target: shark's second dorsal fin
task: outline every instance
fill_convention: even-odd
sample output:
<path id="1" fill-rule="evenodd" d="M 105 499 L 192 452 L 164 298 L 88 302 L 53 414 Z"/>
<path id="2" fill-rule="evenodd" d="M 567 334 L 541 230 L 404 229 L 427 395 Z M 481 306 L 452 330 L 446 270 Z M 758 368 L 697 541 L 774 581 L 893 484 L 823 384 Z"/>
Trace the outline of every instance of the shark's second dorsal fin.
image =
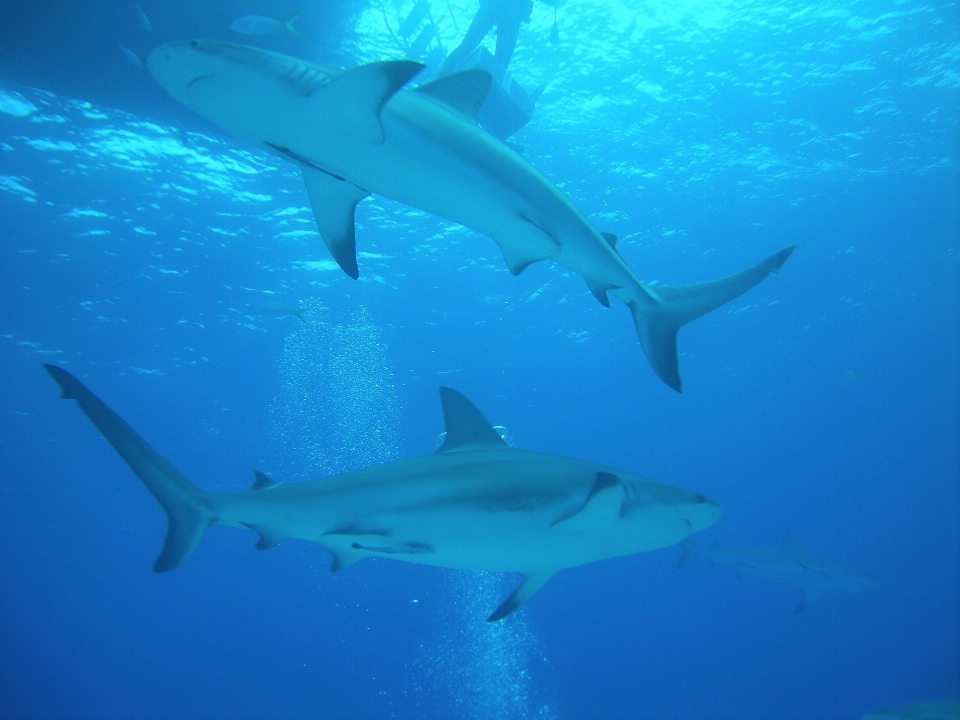
<path id="1" fill-rule="evenodd" d="M 343 132 L 361 141 L 376 144 L 384 142 L 383 128 L 380 119 L 380 112 L 383 107 L 396 92 L 424 67 L 421 63 L 405 60 L 369 63 L 343 72 L 316 89 L 311 96 L 311 102 L 315 103 L 322 127 L 316 130 L 333 129 Z"/>
<path id="2" fill-rule="evenodd" d="M 446 428 L 446 439 L 437 452 L 441 453 L 469 449 L 477 449 L 485 447 L 505 447 L 506 443 L 476 407 L 462 394 L 448 387 L 440 387 L 441 402 Z"/>
<path id="3" fill-rule="evenodd" d="M 618 241 L 618 237 L 616 234 L 608 232 L 602 232 L 601 230 L 600 234 L 607 242 L 612 249 L 616 250 Z"/>
<path id="4" fill-rule="evenodd" d="M 471 69 L 445 76 L 417 88 L 416 91 L 433 98 L 472 122 L 477 122 L 477 115 L 489 91 L 493 79 L 489 73 L 480 69 Z"/>
<path id="5" fill-rule="evenodd" d="M 254 471 L 255 481 L 252 487 L 252 490 L 262 490 L 272 488 L 280 485 L 265 474 L 259 471 Z"/>

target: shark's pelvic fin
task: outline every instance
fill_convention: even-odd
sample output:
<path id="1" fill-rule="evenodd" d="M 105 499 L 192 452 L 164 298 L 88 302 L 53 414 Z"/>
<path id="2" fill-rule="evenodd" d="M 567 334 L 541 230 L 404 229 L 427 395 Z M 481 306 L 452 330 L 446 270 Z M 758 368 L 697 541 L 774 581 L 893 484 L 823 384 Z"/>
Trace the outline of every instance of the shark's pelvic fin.
<path id="1" fill-rule="evenodd" d="M 621 479 L 617 476 L 611 473 L 601 471 L 596 473 L 594 484 L 584 500 L 581 506 L 553 523 L 552 527 L 576 532 L 582 529 L 587 530 L 598 521 L 609 520 L 620 516 L 623 500 L 623 487 Z"/>
<path id="2" fill-rule="evenodd" d="M 802 597 L 792 614 L 800 614 L 806 611 L 810 605 L 822 595 L 822 591 L 811 589 L 805 589 Z"/>
<path id="3" fill-rule="evenodd" d="M 471 69 L 445 76 L 417 88 L 417 92 L 427 95 L 440 102 L 463 117 L 473 122 L 477 122 L 477 115 L 488 93 L 492 80 L 491 74 L 481 69 Z"/>
<path id="4" fill-rule="evenodd" d="M 338 179 L 328 173 L 305 166 L 300 167 L 320 235 L 333 258 L 343 270 L 347 274 L 355 280 L 360 276 L 356 258 L 355 223 L 354 218 L 356 205 L 370 193 L 346 181 Z"/>
<path id="5" fill-rule="evenodd" d="M 536 262 L 550 258 L 553 254 L 539 251 L 533 251 L 533 249 L 524 247 L 504 246 L 502 244 L 501 248 L 504 259 L 510 271 L 514 276 L 518 275 L 530 265 Z"/>
<path id="6" fill-rule="evenodd" d="M 610 290 L 620 289 L 617 286 L 606 283 L 599 283 L 584 277 L 589 290 L 602 305 L 608 308 L 610 307 L 610 301 L 607 294 Z"/>
<path id="7" fill-rule="evenodd" d="M 351 565 L 366 556 L 362 549 L 352 547 L 350 543 L 344 543 L 342 538 L 329 537 L 325 535 L 318 543 L 331 555 L 331 561 L 330 572 L 337 572 Z"/>
<path id="8" fill-rule="evenodd" d="M 681 556 L 676 564 L 677 569 L 683 568 L 691 562 L 695 556 L 697 551 L 697 546 L 689 537 L 679 544 L 681 551 Z"/>
<path id="9" fill-rule="evenodd" d="M 272 488 L 280 485 L 265 474 L 259 471 L 254 471 L 255 480 L 251 490 L 263 490 Z"/>
<path id="10" fill-rule="evenodd" d="M 255 546 L 257 550 L 265 550 L 270 549 L 278 545 L 285 537 L 283 534 L 272 531 L 269 528 L 241 523 L 247 528 L 256 532 L 260 535 L 259 539 Z"/>
<path id="11" fill-rule="evenodd" d="M 771 272 L 778 272 L 795 247 L 788 247 L 746 271 L 714 281 L 683 286 L 643 286 L 645 293 L 628 303 L 631 310 L 640 342 L 651 365 L 659 377 L 674 390 L 681 392 L 683 388 L 679 374 L 676 339 L 677 332 L 684 325 L 732 300 L 758 284 Z"/>
<path id="12" fill-rule="evenodd" d="M 506 443 L 471 401 L 460 393 L 448 387 L 440 387 L 441 402 L 446 428 L 446 438 L 437 453 L 470 449 L 481 449 L 487 447 L 505 447 Z"/>
<path id="13" fill-rule="evenodd" d="M 208 527 L 217 520 L 211 505 L 209 495 L 191 482 L 141 437 L 131 427 L 70 373 L 56 366 L 45 364 L 44 367 L 61 388 L 61 398 L 76 400 L 81 409 L 138 477 L 167 513 L 168 529 L 162 549 L 154 564 L 154 572 L 166 572 L 179 566 L 191 553 Z"/>
<path id="14" fill-rule="evenodd" d="M 503 619 L 518 609 L 537 592 L 555 575 L 556 571 L 523 572 L 523 580 L 521 584 L 494 613 L 488 617 L 487 622 L 495 622 Z"/>
<path id="15" fill-rule="evenodd" d="M 320 132 L 334 130 L 342 132 L 363 142 L 382 144 L 384 137 L 380 116 L 381 109 L 397 91 L 423 69 L 423 64 L 407 60 L 369 63 L 343 72 L 316 89 L 309 99 L 314 106 L 320 126 L 315 129 Z"/>

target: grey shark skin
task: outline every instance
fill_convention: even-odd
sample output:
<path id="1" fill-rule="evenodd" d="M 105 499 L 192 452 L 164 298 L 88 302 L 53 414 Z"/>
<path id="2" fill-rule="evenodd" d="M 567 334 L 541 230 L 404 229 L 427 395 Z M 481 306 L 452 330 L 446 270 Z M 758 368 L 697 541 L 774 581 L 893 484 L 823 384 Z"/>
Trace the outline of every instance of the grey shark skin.
<path id="1" fill-rule="evenodd" d="M 496 240 L 512 273 L 517 274 L 534 261 L 550 259 L 581 275 L 596 298 L 609 308 L 609 293 L 629 306 L 640 342 L 653 369 L 670 388 L 681 391 L 675 338 L 679 328 L 745 292 L 781 267 L 794 248 L 786 248 L 746 271 L 716 281 L 686 286 L 645 286 L 635 277 L 616 249 L 616 236 L 596 230 L 565 194 L 515 152 L 479 127 L 475 118 L 490 86 L 490 76 L 479 69 L 456 73 L 411 90 L 402 89 L 424 66 L 410 61 L 376 62 L 345 71 L 245 46 L 206 40 L 184 40 L 161 46 L 149 54 L 148 67 L 155 79 L 172 97 L 231 134 L 299 164 L 320 233 L 333 258 L 350 277 L 358 278 L 353 212 L 358 202 L 371 194 L 381 195 L 471 228 Z"/>
<path id="2" fill-rule="evenodd" d="M 257 550 L 269 549 L 288 537 L 316 541 L 332 555 L 334 572 L 366 557 L 388 557 L 404 561 L 458 569 L 522 573 L 523 583 L 487 620 L 497 621 L 516 610 L 561 569 L 670 546 L 717 522 L 721 509 L 705 496 L 587 461 L 509 448 L 471 402 L 451 388 L 440 389 L 447 436 L 437 453 L 300 483 L 280 485 L 258 472 L 251 492 L 207 493 L 192 483 L 76 378 L 59 366 L 43 366 L 61 388 L 61 398 L 73 399 L 168 513 L 168 533 L 153 569 L 162 573 L 176 568 L 190 555 L 206 529 L 215 522 L 258 532 Z"/>
<path id="3" fill-rule="evenodd" d="M 800 587 L 805 593 L 794 611 L 794 615 L 804 612 L 810 604 L 824 593 L 849 593 L 877 589 L 881 584 L 874 578 L 861 574 L 843 566 L 806 555 L 792 532 L 787 532 L 781 548 L 737 548 L 718 546 L 700 546 L 687 539 L 681 543 L 682 555 L 677 567 L 683 567 L 696 557 L 701 557 L 714 564 L 724 565 L 734 568 L 739 575 L 755 576 Z"/>

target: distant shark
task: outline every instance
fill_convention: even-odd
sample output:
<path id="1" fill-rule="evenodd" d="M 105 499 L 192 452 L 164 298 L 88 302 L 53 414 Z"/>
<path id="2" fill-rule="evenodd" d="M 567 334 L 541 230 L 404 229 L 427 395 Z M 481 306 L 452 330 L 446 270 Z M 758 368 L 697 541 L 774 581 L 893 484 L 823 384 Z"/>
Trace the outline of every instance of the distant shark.
<path id="1" fill-rule="evenodd" d="M 168 513 L 168 532 L 154 572 L 174 570 L 191 554 L 207 527 L 215 523 L 252 530 L 260 536 L 256 548 L 263 551 L 290 537 L 318 542 L 332 557 L 333 572 L 366 557 L 384 557 L 442 567 L 523 574 L 523 582 L 487 620 L 496 622 L 518 609 L 559 570 L 605 559 L 667 547 L 717 522 L 720 507 L 703 495 L 586 461 L 510 448 L 471 402 L 451 388 L 440 388 L 447 437 L 435 454 L 295 484 L 279 485 L 258 471 L 251 492 L 207 493 L 191 482 L 70 373 L 56 366 L 44 365 L 67 399 L 73 399 Z"/>
<path id="2" fill-rule="evenodd" d="M 730 566 L 740 575 L 750 575 L 800 587 L 805 593 L 793 613 L 798 614 L 806 610 L 809 604 L 825 593 L 848 593 L 877 589 L 880 584 L 878 580 L 833 563 L 808 556 L 803 551 L 794 533 L 787 531 L 781 548 L 734 548 L 718 546 L 699 546 L 688 539 L 680 544 L 682 555 L 677 567 L 683 567 L 696 557 L 701 557 L 715 564 Z"/>
<path id="3" fill-rule="evenodd" d="M 550 259 L 581 275 L 596 299 L 609 308 L 609 293 L 629 306 L 642 347 L 654 371 L 671 389 L 681 390 L 675 337 L 680 327 L 744 293 L 781 267 L 794 248 L 786 248 L 746 271 L 719 280 L 687 286 L 645 286 L 633 274 L 616 249 L 616 235 L 598 232 L 564 193 L 515 152 L 479 127 L 476 116 L 492 82 L 489 73 L 475 69 L 449 75 L 411 90 L 401 90 L 424 66 L 407 60 L 372 63 L 345 71 L 250 47 L 210 40 L 184 40 L 161 46 L 149 54 L 148 67 L 155 79 L 171 96 L 226 131 L 299 164 L 321 237 L 335 260 L 348 275 L 358 279 L 354 219 L 357 202 L 374 193 L 423 210 L 478 231 L 498 242 L 509 270 L 516 275 L 533 262 Z"/>

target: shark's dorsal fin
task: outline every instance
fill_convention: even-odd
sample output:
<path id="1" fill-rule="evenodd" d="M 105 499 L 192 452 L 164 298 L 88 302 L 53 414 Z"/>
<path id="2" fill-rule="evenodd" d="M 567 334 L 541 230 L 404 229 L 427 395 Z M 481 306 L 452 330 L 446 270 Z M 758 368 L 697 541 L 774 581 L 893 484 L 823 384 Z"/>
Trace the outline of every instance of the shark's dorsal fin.
<path id="1" fill-rule="evenodd" d="M 802 549 L 796 534 L 791 530 L 787 530 L 783 538 L 782 549 L 793 554 L 802 554 Z"/>
<path id="2" fill-rule="evenodd" d="M 355 225 L 354 220 L 355 209 L 358 202 L 369 195 L 365 190 L 323 171 L 301 165 L 301 170 L 320 235 L 331 255 L 345 273 L 354 279 L 360 277 L 356 259 Z"/>
<path id="3" fill-rule="evenodd" d="M 617 247 L 618 237 L 616 234 L 608 232 L 600 232 L 600 234 L 607 242 L 612 249 L 616 250 Z"/>
<path id="4" fill-rule="evenodd" d="M 436 453 L 441 453 L 469 449 L 476 449 L 496 447 L 506 447 L 506 443 L 471 401 L 460 393 L 448 387 L 440 387 L 440 395 L 446 430 L 446 439 Z"/>
<path id="5" fill-rule="evenodd" d="M 379 144 L 385 141 L 380 116 L 382 108 L 396 92 L 424 67 L 421 63 L 405 60 L 370 63 L 345 71 L 314 90 L 309 101 L 315 105 L 320 126 L 317 130 L 337 130 L 364 142 Z"/>
<path id="6" fill-rule="evenodd" d="M 487 95 L 492 81 L 491 75 L 486 71 L 479 69 L 471 69 L 445 76 L 417 88 L 416 91 L 433 98 L 472 122 L 477 122 L 477 114 Z"/>
<path id="7" fill-rule="evenodd" d="M 577 531 L 584 526 L 589 526 L 598 519 L 612 519 L 619 518 L 623 501 L 623 485 L 621 479 L 616 475 L 603 471 L 596 473 L 593 485 L 580 507 L 553 522 L 551 527 Z"/>
<path id="8" fill-rule="evenodd" d="M 272 488 L 280 485 L 265 474 L 259 471 L 254 471 L 255 481 L 252 487 L 253 490 L 262 490 Z"/>
<path id="9" fill-rule="evenodd" d="M 549 570 L 523 573 L 523 582 L 494 613 L 488 617 L 487 622 L 496 622 L 506 617 L 518 609 L 537 592 L 556 574 L 557 570 Z"/>

